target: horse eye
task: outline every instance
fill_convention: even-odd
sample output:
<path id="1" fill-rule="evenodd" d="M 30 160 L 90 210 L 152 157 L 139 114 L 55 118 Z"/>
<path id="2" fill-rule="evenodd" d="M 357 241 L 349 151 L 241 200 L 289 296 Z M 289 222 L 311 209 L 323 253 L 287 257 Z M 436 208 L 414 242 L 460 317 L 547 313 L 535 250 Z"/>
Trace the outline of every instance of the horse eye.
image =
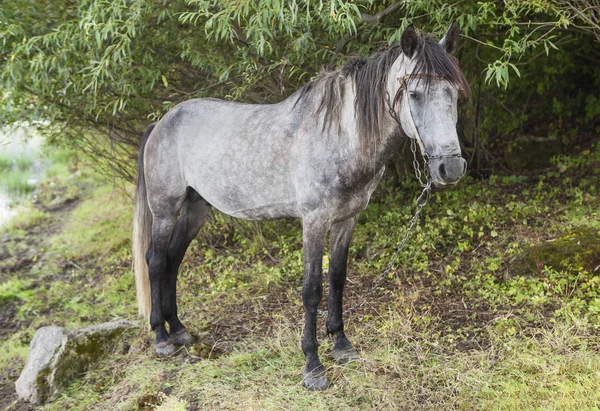
<path id="1" fill-rule="evenodd" d="M 417 101 L 421 98 L 420 97 L 419 93 L 412 91 L 414 92 L 409 92 L 409 96 L 413 99 Z"/>

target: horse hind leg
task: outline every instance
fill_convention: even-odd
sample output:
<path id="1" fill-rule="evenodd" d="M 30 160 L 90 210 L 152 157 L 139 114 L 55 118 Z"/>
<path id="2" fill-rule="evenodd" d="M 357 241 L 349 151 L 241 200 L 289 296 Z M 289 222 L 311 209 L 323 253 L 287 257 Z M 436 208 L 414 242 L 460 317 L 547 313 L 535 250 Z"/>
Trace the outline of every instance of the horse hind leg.
<path id="1" fill-rule="evenodd" d="M 178 270 L 188 247 L 203 225 L 210 206 L 197 192 L 189 188 L 188 193 L 170 240 L 167 252 L 166 267 L 162 298 L 162 309 L 164 317 L 169 325 L 170 338 L 171 342 L 177 345 L 182 345 L 191 343 L 193 339 L 179 319 L 178 314 L 176 296 L 176 287 Z"/>
<path id="2" fill-rule="evenodd" d="M 155 209 L 160 211 L 153 214 L 151 239 L 149 248 L 146 254 L 149 274 L 151 303 L 150 323 L 152 330 L 156 333 L 155 348 L 156 352 L 159 357 L 167 357 L 175 351 L 174 345 L 170 342 L 169 335 L 165 327 L 165 319 L 162 307 L 162 296 L 164 292 L 164 288 L 166 273 L 167 251 L 172 233 L 177 220 L 177 212 L 179 207 L 176 207 L 174 203 L 165 202 L 162 207 Z"/>

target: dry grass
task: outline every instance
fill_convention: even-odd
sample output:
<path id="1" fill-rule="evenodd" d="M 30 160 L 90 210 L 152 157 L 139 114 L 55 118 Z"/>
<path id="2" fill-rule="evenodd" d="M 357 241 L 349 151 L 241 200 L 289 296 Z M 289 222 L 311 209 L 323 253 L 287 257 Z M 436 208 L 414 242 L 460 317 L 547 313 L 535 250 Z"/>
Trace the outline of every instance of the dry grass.
<path id="1" fill-rule="evenodd" d="M 299 349 L 299 324 L 279 317 L 268 335 L 244 340 L 229 353 L 215 359 L 193 360 L 183 354 L 167 360 L 154 359 L 148 352 L 133 352 L 110 360 L 84 377 L 48 409 L 134 409 L 149 398 L 164 409 L 169 404 L 187 405 L 187 409 L 211 410 L 370 409 L 385 410 L 544 409 L 593 409 L 600 405 L 600 355 L 597 349 L 598 339 L 578 329 L 576 324 L 563 324 L 527 337 L 500 338 L 484 350 L 450 351 L 410 328 L 410 320 L 390 311 L 385 317 L 369 325 L 368 336 L 351 335 L 362 353 L 359 361 L 342 366 L 325 361 L 333 385 L 323 393 L 308 392 L 302 386 L 300 372 L 304 359 Z M 106 383 L 110 384 L 94 395 L 96 389 Z M 325 343 L 322 352 L 326 353 L 330 346 Z M 361 326 L 354 324 L 352 328 L 365 331 Z M 392 324 L 406 326 L 391 329 Z M 133 344 L 142 344 L 144 337 Z"/>
<path id="2" fill-rule="evenodd" d="M 600 401 L 599 274 L 573 262 L 566 268 L 543 269 L 540 275 L 507 277 L 511 259 L 532 242 L 554 238 L 578 225 L 599 226 L 593 220 L 598 211 L 597 179 L 580 170 L 580 180 L 571 180 L 562 188 L 563 177 L 555 174 L 543 183 L 554 188 L 546 191 L 541 180 L 497 176 L 486 182 L 469 181 L 455 191 L 437 192 L 401 259 L 402 264 L 362 309 L 346 318 L 347 334 L 362 355 L 359 361 L 339 367 L 328 358 L 332 342 L 325 334 L 323 319 L 319 319 L 320 352 L 333 386 L 323 393 L 308 392 L 303 388 L 301 375 L 304 359 L 300 346 L 303 312 L 301 301 L 291 289 L 301 283 L 301 237 L 297 222 L 265 223 L 258 235 L 254 226 L 217 216 L 191 248 L 181 268 L 179 285 L 181 319 L 202 342 L 166 360 L 153 357 L 151 335 L 145 328 L 123 340 L 119 350 L 73 382 L 61 396 L 43 408 L 51 410 L 75 409 L 86 410 L 177 409 L 200 410 L 324 409 L 429 410 L 599 409 Z M 133 281 L 130 270 L 129 239 L 130 202 L 102 189 L 78 205 L 64 225 L 54 224 L 55 230 L 27 229 L 3 242 L 7 263 L 0 264 L 0 322 L 11 331 L 0 340 L 0 407 L 27 408 L 16 402 L 12 385 L 24 363 L 27 346 L 36 328 L 52 323 L 77 327 L 118 318 L 136 318 Z M 371 204 L 359 226 L 350 253 L 348 305 L 362 296 L 385 264 L 412 211 L 405 196 L 383 186 L 379 199 Z"/>

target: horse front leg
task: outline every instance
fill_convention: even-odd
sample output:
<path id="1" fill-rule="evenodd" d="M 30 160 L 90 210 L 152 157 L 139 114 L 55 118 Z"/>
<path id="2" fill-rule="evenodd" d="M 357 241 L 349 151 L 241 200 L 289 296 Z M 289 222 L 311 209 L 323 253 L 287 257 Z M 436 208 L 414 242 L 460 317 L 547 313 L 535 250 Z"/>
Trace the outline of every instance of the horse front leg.
<path id="1" fill-rule="evenodd" d="M 306 363 L 303 373 L 303 385 L 310 390 L 324 390 L 329 386 L 329 382 L 325 374 L 325 370 L 319 358 L 318 351 L 318 344 L 316 336 L 318 307 L 322 297 L 322 261 L 325 237 L 327 232 L 327 227 L 326 223 L 304 219 L 303 226 L 304 278 L 302 292 L 303 303 L 305 310 L 305 325 L 302 340 L 302 349 L 306 357 Z"/>
<path id="2" fill-rule="evenodd" d="M 331 230 L 330 239 L 330 243 L 331 255 L 329 265 L 329 283 L 330 287 L 328 301 L 327 331 L 333 337 L 334 347 L 331 354 L 334 360 L 338 363 L 344 363 L 349 361 L 358 359 L 358 354 L 346 337 L 344 331 L 343 318 L 343 293 L 347 272 L 347 262 L 349 246 L 354 229 L 356 225 L 357 217 L 354 217 L 333 225 Z"/>

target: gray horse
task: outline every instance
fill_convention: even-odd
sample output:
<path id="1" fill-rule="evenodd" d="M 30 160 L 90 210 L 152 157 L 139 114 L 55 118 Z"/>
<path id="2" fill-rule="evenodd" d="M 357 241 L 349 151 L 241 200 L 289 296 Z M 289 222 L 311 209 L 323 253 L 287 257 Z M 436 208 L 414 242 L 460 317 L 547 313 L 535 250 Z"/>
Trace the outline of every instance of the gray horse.
<path id="1" fill-rule="evenodd" d="M 357 357 L 357 353 L 345 335 L 342 317 L 342 297 L 346 277 L 348 248 L 358 215 L 367 205 L 384 172 L 385 165 L 406 136 L 417 139 L 426 158 L 433 183 L 437 186 L 455 185 L 465 172 L 467 162 L 462 158 L 456 129 L 458 96 L 470 90 L 453 54 L 460 31 L 454 22 L 439 43 L 409 27 L 403 32 L 400 43 L 367 58 L 352 58 L 336 71 L 323 73 L 281 103 L 266 105 L 253 105 L 207 98 L 190 100 L 175 107 L 144 133 L 139 159 L 134 221 L 133 256 L 140 314 L 148 320 L 156 335 L 155 349 L 158 356 L 167 356 L 175 352 L 175 346 L 191 342 L 192 338 L 178 318 L 176 299 L 176 279 L 179 266 L 189 244 L 199 231 L 211 206 L 231 216 L 254 220 L 302 218 L 303 228 L 304 274 L 302 294 L 306 317 L 301 347 L 306 357 L 303 382 L 308 389 L 323 390 L 330 385 L 319 357 L 316 333 L 318 308 L 322 295 L 322 258 L 326 233 L 330 231 L 331 248 L 327 326 L 334 343 L 332 357 L 340 363 Z"/>

